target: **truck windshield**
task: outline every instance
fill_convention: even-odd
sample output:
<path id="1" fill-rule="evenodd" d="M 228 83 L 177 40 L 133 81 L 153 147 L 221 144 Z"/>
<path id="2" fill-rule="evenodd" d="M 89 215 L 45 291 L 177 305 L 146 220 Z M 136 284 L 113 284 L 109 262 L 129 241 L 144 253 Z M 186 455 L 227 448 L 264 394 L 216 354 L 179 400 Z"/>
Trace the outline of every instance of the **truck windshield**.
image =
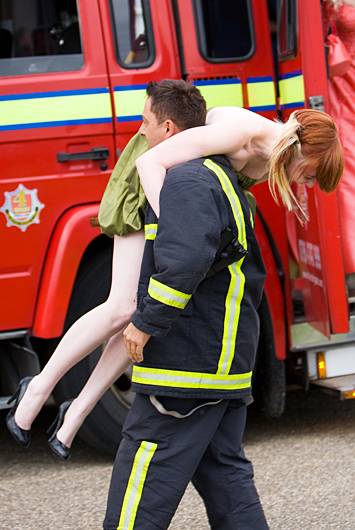
<path id="1" fill-rule="evenodd" d="M 78 70 L 83 64 L 83 60 L 77 4 L 75 0 L 27 0 L 25 9 L 22 0 L 1 0 L 0 5 L 0 76 L 10 75 L 32 74 L 58 71 Z"/>

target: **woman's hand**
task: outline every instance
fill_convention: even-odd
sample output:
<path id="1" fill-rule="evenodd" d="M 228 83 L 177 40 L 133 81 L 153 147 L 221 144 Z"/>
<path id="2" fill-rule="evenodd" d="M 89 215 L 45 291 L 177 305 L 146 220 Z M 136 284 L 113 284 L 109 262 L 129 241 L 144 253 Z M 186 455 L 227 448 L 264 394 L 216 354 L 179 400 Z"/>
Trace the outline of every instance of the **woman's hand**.
<path id="1" fill-rule="evenodd" d="M 131 322 L 124 331 L 123 336 L 128 355 L 132 362 L 143 362 L 143 351 L 144 347 L 150 338 L 151 336 L 135 327 Z"/>

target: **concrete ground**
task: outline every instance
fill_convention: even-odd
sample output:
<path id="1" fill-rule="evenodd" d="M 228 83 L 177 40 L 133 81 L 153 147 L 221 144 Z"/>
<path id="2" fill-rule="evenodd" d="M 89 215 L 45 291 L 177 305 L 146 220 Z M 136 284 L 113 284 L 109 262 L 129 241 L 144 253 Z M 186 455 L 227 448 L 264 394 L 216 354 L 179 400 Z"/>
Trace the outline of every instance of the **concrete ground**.
<path id="1" fill-rule="evenodd" d="M 245 443 L 247 456 L 253 461 L 256 481 L 271 530 L 355 530 L 355 401 L 339 402 L 315 390 L 306 395 L 294 391 L 288 395 L 288 402 L 285 415 L 279 420 L 268 420 L 250 411 Z M 44 432 L 55 413 L 55 409 L 49 407 L 41 413 L 34 426 L 33 442 L 28 450 L 24 450 L 12 442 L 4 426 L 4 410 L 0 415 L 0 530 L 101 530 L 112 463 L 111 458 L 97 453 L 78 440 L 74 443 L 72 460 L 68 463 L 62 463 L 49 453 Z M 193 488 L 189 487 L 171 525 L 169 530 L 208 530 L 208 524 L 203 504 Z"/>

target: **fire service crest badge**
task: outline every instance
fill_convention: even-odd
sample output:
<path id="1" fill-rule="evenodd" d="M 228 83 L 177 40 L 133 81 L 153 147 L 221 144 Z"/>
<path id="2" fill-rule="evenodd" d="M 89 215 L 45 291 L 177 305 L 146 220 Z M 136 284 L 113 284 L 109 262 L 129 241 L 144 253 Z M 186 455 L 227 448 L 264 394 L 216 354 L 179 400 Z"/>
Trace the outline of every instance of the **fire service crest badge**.
<path id="1" fill-rule="evenodd" d="M 44 207 L 44 204 L 40 202 L 37 193 L 37 189 L 27 189 L 24 185 L 20 184 L 14 191 L 8 192 L 4 192 L 5 197 L 5 201 L 0 210 L 5 215 L 7 222 L 7 227 L 16 226 L 22 231 L 26 231 L 29 226 L 33 224 L 39 224 L 40 222 L 39 216 L 41 211 Z"/>

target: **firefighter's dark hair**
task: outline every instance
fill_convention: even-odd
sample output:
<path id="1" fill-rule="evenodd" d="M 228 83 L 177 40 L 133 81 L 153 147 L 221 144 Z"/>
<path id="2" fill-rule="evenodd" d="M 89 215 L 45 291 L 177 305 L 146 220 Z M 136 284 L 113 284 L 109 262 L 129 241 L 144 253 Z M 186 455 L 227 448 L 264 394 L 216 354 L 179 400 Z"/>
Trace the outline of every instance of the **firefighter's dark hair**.
<path id="1" fill-rule="evenodd" d="M 172 120 L 181 130 L 205 125 L 207 108 L 205 100 L 198 89 L 190 83 L 182 80 L 171 80 L 167 79 L 159 82 L 149 82 L 146 91 L 148 96 L 151 100 L 151 109 L 157 119 L 159 124 L 168 119 Z"/>

